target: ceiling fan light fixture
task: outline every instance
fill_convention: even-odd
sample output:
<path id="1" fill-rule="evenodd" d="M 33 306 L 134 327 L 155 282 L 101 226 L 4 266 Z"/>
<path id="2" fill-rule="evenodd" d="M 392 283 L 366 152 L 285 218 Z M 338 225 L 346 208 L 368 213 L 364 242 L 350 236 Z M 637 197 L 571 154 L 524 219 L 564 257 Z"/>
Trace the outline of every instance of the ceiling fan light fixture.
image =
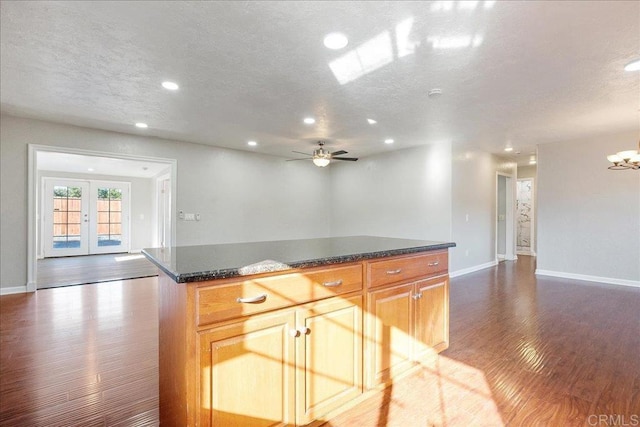
<path id="1" fill-rule="evenodd" d="M 325 157 L 314 157 L 313 160 L 313 162 L 316 166 L 321 167 L 325 167 L 330 164 L 330 159 Z"/>

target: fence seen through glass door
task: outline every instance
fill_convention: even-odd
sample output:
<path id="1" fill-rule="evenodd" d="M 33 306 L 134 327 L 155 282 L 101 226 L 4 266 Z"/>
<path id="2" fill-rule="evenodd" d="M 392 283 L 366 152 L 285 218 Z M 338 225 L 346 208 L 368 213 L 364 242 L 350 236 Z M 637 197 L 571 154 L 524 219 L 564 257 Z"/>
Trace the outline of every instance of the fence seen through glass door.
<path id="1" fill-rule="evenodd" d="M 120 246 L 122 243 L 122 189 L 118 188 L 98 188 L 97 211 L 97 244 L 99 247 L 110 246 Z"/>
<path id="2" fill-rule="evenodd" d="M 82 203 L 82 187 L 64 186 L 54 186 L 53 213 L 53 249 L 81 248 Z"/>

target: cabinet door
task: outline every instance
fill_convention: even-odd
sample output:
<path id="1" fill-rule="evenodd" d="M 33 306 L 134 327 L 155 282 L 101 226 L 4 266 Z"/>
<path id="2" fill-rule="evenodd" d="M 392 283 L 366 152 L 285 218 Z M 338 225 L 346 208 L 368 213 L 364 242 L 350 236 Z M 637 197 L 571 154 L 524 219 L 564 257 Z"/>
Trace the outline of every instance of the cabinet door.
<path id="1" fill-rule="evenodd" d="M 307 424 L 362 394 L 363 390 L 362 381 L 362 295 L 345 298 L 334 298 L 299 308 L 297 324 L 300 335 L 298 339 L 297 380 L 297 424 Z"/>
<path id="2" fill-rule="evenodd" d="M 199 336 L 200 360 L 200 418 L 202 426 L 282 426 L 294 424 L 295 406 L 295 339 L 290 333 L 295 327 L 295 310 L 285 309 L 201 332 Z"/>
<path id="3" fill-rule="evenodd" d="M 416 322 L 415 359 L 420 359 L 430 355 L 434 355 L 448 347 L 448 298 L 449 286 L 448 275 L 422 281 L 416 282 L 416 295 L 420 296 L 416 300 Z"/>
<path id="4" fill-rule="evenodd" d="M 367 385 L 370 389 L 381 383 L 389 383 L 394 376 L 412 366 L 412 353 L 414 305 L 413 295 L 414 283 L 403 285 L 370 292 L 368 301 L 367 370 L 368 374 Z"/>

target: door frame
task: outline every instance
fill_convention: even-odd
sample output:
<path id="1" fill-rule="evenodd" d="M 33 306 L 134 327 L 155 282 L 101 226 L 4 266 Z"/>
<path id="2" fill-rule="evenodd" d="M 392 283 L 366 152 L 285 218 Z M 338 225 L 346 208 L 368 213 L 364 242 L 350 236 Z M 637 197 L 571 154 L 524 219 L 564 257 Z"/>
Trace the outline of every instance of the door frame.
<path id="1" fill-rule="evenodd" d="M 122 153 L 105 152 L 66 147 L 32 144 L 28 144 L 27 206 L 27 292 L 35 292 L 37 281 L 37 268 L 39 220 L 38 215 L 40 203 L 39 197 L 40 193 L 38 175 L 37 152 L 52 152 L 90 156 L 145 161 L 164 164 L 169 168 L 169 174 L 171 178 L 171 195 L 177 194 L 177 160 L 175 159 L 146 156 L 141 156 Z M 171 241 L 175 243 L 176 227 L 175 214 L 171 216 Z M 171 204 L 172 213 L 176 211 L 176 197 L 172 197 Z"/>
<path id="2" fill-rule="evenodd" d="M 506 177 L 506 216 L 505 220 L 506 226 L 506 233 L 505 260 L 517 260 L 515 241 L 515 190 L 516 182 L 513 175 L 497 171 L 495 181 L 495 214 L 493 220 L 495 225 L 494 240 L 494 256 L 497 263 L 498 259 L 498 227 L 497 223 L 499 208 L 498 202 L 499 180 L 500 175 Z"/>

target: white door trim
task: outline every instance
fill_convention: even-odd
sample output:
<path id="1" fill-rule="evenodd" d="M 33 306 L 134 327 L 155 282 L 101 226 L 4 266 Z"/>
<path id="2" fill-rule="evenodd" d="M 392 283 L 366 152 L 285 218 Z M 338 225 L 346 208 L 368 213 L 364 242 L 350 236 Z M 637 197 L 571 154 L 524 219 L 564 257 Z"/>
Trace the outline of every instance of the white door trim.
<path id="1" fill-rule="evenodd" d="M 37 214 L 40 201 L 38 197 L 39 191 L 37 156 L 37 152 L 53 152 L 101 157 L 106 157 L 131 160 L 139 160 L 166 164 L 169 169 L 169 173 L 171 177 L 171 195 L 177 195 L 177 160 L 173 159 L 134 155 L 121 153 L 104 152 L 65 147 L 32 144 L 28 144 L 28 158 L 27 195 L 28 199 L 27 214 L 28 219 L 27 228 L 27 277 L 26 292 L 35 292 L 37 280 L 37 243 L 38 221 Z M 171 240 L 175 245 L 176 225 L 175 214 L 171 217 Z M 172 197 L 171 204 L 172 213 L 176 211 L 176 197 Z"/>

